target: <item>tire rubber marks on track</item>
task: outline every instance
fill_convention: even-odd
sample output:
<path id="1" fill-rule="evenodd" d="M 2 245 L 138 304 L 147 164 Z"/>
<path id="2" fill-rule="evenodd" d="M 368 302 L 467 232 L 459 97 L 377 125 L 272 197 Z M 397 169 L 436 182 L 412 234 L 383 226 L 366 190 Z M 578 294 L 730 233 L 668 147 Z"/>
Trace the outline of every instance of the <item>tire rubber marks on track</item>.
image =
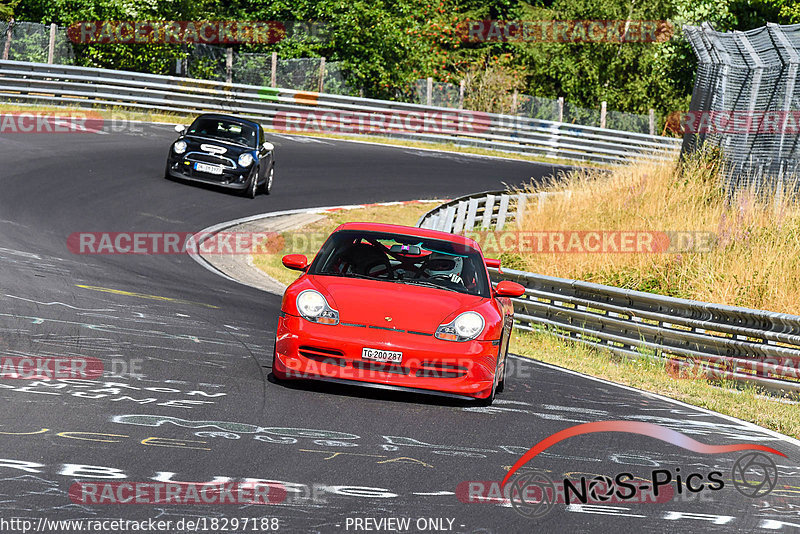
<path id="1" fill-rule="evenodd" d="M 226 341 L 204 338 L 188 334 L 173 334 L 157 330 L 147 330 L 119 327 L 114 325 L 104 324 L 97 324 L 66 320 L 14 314 L 6 313 L 0 313 L 0 317 L 6 317 L 21 320 L 27 320 L 35 325 L 39 325 L 49 322 L 75 325 L 101 332 L 122 334 L 160 338 L 174 340 L 187 340 L 198 344 L 237 345 L 240 343 L 230 341 Z"/>
<path id="2" fill-rule="evenodd" d="M 110 308 L 95 309 L 91 308 L 83 308 L 77 307 L 64 303 L 56 301 L 50 302 L 42 302 L 31 299 L 26 298 L 8 294 L 5 294 L 6 297 L 20 300 L 44 306 L 53 306 L 58 305 L 78 311 L 97 312 L 110 311 L 114 310 Z"/>

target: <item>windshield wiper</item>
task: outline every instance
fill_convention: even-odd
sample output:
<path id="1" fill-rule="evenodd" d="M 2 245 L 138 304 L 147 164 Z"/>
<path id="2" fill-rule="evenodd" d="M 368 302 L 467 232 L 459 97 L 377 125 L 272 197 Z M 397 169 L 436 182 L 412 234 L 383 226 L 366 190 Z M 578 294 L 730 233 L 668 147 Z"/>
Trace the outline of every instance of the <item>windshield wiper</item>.
<path id="1" fill-rule="evenodd" d="M 341 273 L 325 272 L 321 272 L 320 275 L 336 276 L 337 277 L 353 278 L 366 279 L 380 281 L 384 281 L 384 279 L 377 278 L 367 275 L 360 274 L 356 273 Z"/>
<path id="2" fill-rule="evenodd" d="M 405 283 L 446 290 L 461 293 L 468 293 L 468 291 L 463 291 L 424 280 L 410 279 L 408 280 L 398 280 L 397 282 L 401 283 Z"/>

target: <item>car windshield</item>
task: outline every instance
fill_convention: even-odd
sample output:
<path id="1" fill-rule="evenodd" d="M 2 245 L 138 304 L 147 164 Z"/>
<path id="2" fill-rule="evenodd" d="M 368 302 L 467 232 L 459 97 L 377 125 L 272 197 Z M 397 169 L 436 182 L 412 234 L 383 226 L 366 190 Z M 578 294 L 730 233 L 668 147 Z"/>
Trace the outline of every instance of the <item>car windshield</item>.
<path id="1" fill-rule="evenodd" d="M 257 141 L 256 128 L 243 124 L 225 119 L 202 117 L 195 120 L 189 128 L 186 134 L 219 139 L 244 145 L 253 148 L 257 147 Z"/>
<path id="2" fill-rule="evenodd" d="M 489 298 L 489 284 L 481 254 L 473 248 L 448 241 L 391 233 L 350 230 L 342 230 L 332 234 L 321 248 L 308 271 L 311 274 L 373 279 L 387 282 L 426 286 L 476 295 Z"/>

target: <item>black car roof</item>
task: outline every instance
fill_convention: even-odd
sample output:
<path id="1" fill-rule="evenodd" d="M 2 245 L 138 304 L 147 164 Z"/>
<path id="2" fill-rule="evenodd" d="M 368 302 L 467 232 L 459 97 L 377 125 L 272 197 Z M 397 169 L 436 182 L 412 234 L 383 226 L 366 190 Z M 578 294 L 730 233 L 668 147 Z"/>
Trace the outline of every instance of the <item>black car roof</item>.
<path id="1" fill-rule="evenodd" d="M 258 123 L 247 119 L 231 115 L 222 114 L 214 113 L 206 113 L 198 116 L 195 120 L 200 118 L 221 119 L 229 120 L 231 121 L 258 127 L 259 125 Z"/>

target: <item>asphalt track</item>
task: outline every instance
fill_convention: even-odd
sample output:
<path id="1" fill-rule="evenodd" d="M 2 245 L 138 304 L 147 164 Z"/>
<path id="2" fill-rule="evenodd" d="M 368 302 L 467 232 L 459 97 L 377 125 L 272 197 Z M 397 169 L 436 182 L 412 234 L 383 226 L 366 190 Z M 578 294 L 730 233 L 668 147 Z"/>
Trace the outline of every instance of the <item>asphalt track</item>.
<path id="1" fill-rule="evenodd" d="M 138 133 L 6 135 L 0 137 L 0 354 L 15 356 L 78 356 L 129 362 L 142 376 L 121 376 L 59 382 L 0 379 L 0 518 L 104 519 L 278 517 L 281 532 L 357 532 L 355 519 L 410 517 L 412 532 L 739 532 L 800 530 L 800 447 L 756 427 L 648 395 L 537 364 L 516 360 L 505 391 L 491 408 L 396 393 L 324 385 L 284 386 L 267 381 L 279 298 L 218 277 L 184 255 L 74 255 L 65 247 L 68 234 L 84 231 L 197 231 L 215 223 L 264 212 L 316 206 L 454 196 L 542 178 L 554 169 L 538 164 L 327 140 L 275 137 L 278 162 L 274 194 L 249 200 L 221 191 L 163 180 L 164 153 L 175 134 L 166 126 L 144 125 Z M 652 469 L 681 469 L 682 473 L 722 470 L 728 483 L 722 490 L 680 495 L 665 503 L 557 507 L 542 519 L 527 519 L 503 503 L 461 503 L 454 492 L 465 481 L 498 481 L 525 450 L 551 434 L 575 424 L 605 419 L 657 423 L 709 444 L 758 443 L 775 447 L 789 457 L 779 460 L 779 486 L 767 498 L 753 499 L 739 494 L 730 483 L 730 471 L 737 454 L 701 455 L 653 438 L 627 434 L 596 434 L 572 438 L 556 445 L 531 462 L 555 479 L 629 472 L 649 481 Z M 78 505 L 66 493 L 73 481 L 101 480 L 194 481 L 261 479 L 281 481 L 291 497 L 283 504 L 202 506 Z M 443 518 L 445 530 L 432 528 L 425 518 Z"/>

